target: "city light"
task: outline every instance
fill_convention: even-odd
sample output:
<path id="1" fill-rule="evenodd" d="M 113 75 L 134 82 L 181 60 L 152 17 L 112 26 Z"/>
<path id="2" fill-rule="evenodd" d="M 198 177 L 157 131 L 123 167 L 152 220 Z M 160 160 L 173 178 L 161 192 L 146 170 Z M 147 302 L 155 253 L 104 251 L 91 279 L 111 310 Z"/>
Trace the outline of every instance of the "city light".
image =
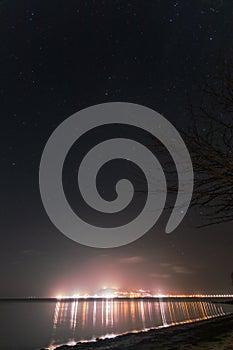
<path id="1" fill-rule="evenodd" d="M 201 298 L 199 299 L 208 298 L 223 298 L 227 299 L 229 298 L 233 298 L 233 294 L 199 294 L 201 293 L 195 294 L 180 294 L 166 293 L 168 294 L 162 293 L 156 293 L 149 290 L 140 289 L 136 290 L 113 289 L 104 287 L 106 288 L 101 289 L 93 294 L 84 293 L 86 294 L 75 293 L 72 295 L 62 295 L 60 294 L 56 296 L 56 300 L 69 299 L 83 299 L 92 298 L 96 299 L 100 298 L 102 299 L 127 298 L 165 298 Z"/>

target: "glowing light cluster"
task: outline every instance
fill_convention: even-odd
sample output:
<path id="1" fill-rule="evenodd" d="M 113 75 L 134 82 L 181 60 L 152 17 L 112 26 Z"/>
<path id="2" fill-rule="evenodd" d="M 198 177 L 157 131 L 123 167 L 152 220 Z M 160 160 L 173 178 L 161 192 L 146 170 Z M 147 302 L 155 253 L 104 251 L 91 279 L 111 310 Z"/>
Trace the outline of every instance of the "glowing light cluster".
<path id="1" fill-rule="evenodd" d="M 168 294 L 158 293 L 154 294 L 150 291 L 141 289 L 135 291 L 121 290 L 118 289 L 114 290 L 108 290 L 105 287 L 104 289 L 94 294 L 90 294 L 86 293 L 84 294 L 76 293 L 72 295 L 57 295 L 56 298 L 57 300 L 68 299 L 76 299 L 99 298 L 108 299 L 119 298 L 222 298 L 224 299 L 233 298 L 233 294 Z"/>

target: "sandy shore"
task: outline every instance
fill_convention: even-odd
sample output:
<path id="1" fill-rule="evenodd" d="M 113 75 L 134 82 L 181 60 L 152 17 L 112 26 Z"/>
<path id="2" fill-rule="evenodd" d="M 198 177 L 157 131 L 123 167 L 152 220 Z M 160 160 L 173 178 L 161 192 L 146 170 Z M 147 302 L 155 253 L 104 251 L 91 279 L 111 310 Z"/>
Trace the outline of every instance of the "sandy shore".
<path id="1" fill-rule="evenodd" d="M 96 349 L 101 350 L 111 349 L 116 350 L 192 350 L 203 350 L 207 349 L 218 350 L 233 350 L 233 314 L 225 316 L 202 321 L 153 330 L 149 330 L 148 332 L 131 333 L 110 339 L 100 340 L 90 343 L 78 343 L 74 346 L 70 346 L 64 345 L 56 348 L 56 350 L 92 350 Z"/>

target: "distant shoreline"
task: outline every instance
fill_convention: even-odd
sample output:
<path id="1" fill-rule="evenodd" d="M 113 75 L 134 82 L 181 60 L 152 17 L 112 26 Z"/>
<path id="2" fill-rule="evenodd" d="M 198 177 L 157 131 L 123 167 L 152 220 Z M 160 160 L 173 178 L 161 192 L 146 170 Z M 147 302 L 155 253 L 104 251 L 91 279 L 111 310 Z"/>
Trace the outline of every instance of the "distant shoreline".
<path id="1" fill-rule="evenodd" d="M 142 301 L 140 300 L 149 301 L 155 301 L 159 302 L 164 301 L 169 301 L 173 302 L 178 301 L 204 301 L 224 303 L 233 303 L 233 301 L 232 297 L 202 297 L 204 296 L 198 297 L 191 296 L 189 297 L 134 297 L 136 298 L 128 297 L 116 297 L 112 298 L 98 297 L 94 297 L 66 298 L 33 298 L 35 297 L 29 298 L 0 298 L 0 302 L 14 302 L 18 301 L 25 302 L 59 302 L 57 301 L 63 302 L 86 301 L 106 301 L 104 300 L 113 301 L 138 301 L 136 300 Z"/>
<path id="2" fill-rule="evenodd" d="M 54 350 L 95 350 L 93 349 L 104 350 L 108 349 L 117 350 L 178 350 L 176 349 L 183 350 L 187 349 L 194 350 L 206 349 L 219 350 L 225 350 L 233 348 L 233 314 L 211 318 L 207 320 L 196 321 L 191 323 L 187 323 L 170 326 L 166 328 L 154 329 L 145 332 L 131 333 L 120 335 L 114 338 L 108 339 L 98 340 L 94 342 L 86 343 L 82 343 L 80 342 L 73 346 L 65 345 L 59 346 Z"/>

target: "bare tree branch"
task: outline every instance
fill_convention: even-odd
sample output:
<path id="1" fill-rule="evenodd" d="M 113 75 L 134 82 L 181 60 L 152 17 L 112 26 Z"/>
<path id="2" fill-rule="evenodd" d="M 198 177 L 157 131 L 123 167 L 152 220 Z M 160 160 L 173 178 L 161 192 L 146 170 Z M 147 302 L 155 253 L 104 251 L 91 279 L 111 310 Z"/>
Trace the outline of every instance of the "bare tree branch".
<path id="1" fill-rule="evenodd" d="M 233 220 L 233 120 L 233 64 L 229 61 L 225 63 L 221 74 L 216 74 L 204 84 L 202 101 L 200 106 L 196 109 L 192 106 L 190 106 L 191 117 L 193 124 L 190 131 L 184 132 L 184 136 L 191 154 L 192 159 L 195 172 L 195 180 L 194 195 L 192 205 L 197 205 L 203 208 L 206 214 L 207 222 L 204 226 Z"/>

